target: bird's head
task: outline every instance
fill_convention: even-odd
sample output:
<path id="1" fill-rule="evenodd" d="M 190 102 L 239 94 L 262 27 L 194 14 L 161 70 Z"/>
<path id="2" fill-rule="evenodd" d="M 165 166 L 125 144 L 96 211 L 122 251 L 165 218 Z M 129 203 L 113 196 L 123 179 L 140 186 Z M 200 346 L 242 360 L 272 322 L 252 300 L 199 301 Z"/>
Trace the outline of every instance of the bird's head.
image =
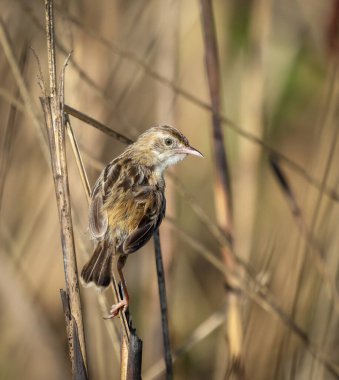
<path id="1" fill-rule="evenodd" d="M 193 155 L 203 157 L 203 155 L 189 144 L 188 140 L 181 132 L 174 128 L 169 126 L 161 126 L 155 127 L 149 129 L 140 136 L 134 145 L 140 152 L 143 156 L 143 158 L 149 160 L 148 164 L 151 165 L 156 166 L 158 170 L 162 171 L 169 166 L 173 165 L 182 160 L 188 155 Z"/>

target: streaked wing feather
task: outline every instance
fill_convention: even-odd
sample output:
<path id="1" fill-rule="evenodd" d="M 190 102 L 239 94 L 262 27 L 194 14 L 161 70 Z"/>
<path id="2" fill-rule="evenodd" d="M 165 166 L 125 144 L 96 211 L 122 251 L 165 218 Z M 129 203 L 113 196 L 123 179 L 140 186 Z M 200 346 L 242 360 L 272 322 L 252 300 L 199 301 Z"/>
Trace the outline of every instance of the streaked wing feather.
<path id="1" fill-rule="evenodd" d="M 108 217 L 107 212 L 103 210 L 104 198 L 106 198 L 108 192 L 110 192 L 112 187 L 117 179 L 119 174 L 114 176 L 110 175 L 115 166 L 117 166 L 111 163 L 105 167 L 105 168 L 96 182 L 91 195 L 91 202 L 89 210 L 89 227 L 91 235 L 93 239 L 101 240 L 104 236 L 107 230 L 108 226 Z"/>
<path id="2" fill-rule="evenodd" d="M 152 236 L 155 230 L 154 227 L 154 223 L 149 223 L 137 229 L 129 235 L 127 239 L 124 241 L 123 245 L 122 250 L 124 254 L 129 254 L 134 252 L 141 248 L 144 244 L 145 245 Z"/>
<path id="3" fill-rule="evenodd" d="M 145 215 L 139 224 L 139 227 L 129 235 L 123 244 L 122 250 L 124 254 L 129 254 L 135 252 L 147 243 L 153 235 L 156 230 L 159 226 L 165 214 L 166 204 L 165 197 L 161 193 L 158 206 L 158 212 L 154 213 L 150 215 Z"/>
<path id="4" fill-rule="evenodd" d="M 92 238 L 99 239 L 99 240 L 103 238 L 107 230 L 108 226 L 108 221 L 107 212 L 102 210 L 103 205 L 103 201 L 101 191 L 92 199 L 90 206 L 89 213 L 89 227 Z"/>

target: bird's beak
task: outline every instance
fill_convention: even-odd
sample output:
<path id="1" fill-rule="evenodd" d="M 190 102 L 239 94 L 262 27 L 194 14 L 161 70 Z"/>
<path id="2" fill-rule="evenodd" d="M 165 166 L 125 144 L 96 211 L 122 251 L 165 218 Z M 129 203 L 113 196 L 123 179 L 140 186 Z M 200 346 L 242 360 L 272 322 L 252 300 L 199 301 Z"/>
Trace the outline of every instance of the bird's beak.
<path id="1" fill-rule="evenodd" d="M 200 157 L 204 157 L 198 150 L 190 146 L 188 146 L 186 147 L 180 148 L 176 150 L 177 153 L 182 154 L 187 154 L 194 155 Z"/>

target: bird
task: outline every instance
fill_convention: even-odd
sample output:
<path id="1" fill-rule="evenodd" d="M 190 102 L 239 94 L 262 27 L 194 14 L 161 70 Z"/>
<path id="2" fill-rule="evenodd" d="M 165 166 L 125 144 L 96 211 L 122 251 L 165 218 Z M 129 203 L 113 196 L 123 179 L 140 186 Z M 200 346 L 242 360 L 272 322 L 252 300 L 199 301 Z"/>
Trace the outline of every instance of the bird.
<path id="1" fill-rule="evenodd" d="M 165 215 L 166 206 L 164 173 L 165 169 L 181 161 L 188 155 L 203 156 L 199 151 L 191 146 L 187 138 L 178 130 L 171 126 L 164 125 L 150 128 L 140 135 L 136 141 L 127 147 L 123 153 L 109 163 L 103 170 L 97 180 L 92 191 L 89 209 L 89 232 L 95 246 L 91 258 L 84 266 L 81 273 L 81 279 L 84 286 L 94 285 L 99 288 L 107 288 L 112 281 L 113 269 L 113 258 L 117 257 L 116 267 L 120 278 L 123 291 L 123 296 L 121 300 L 112 306 L 108 318 L 113 318 L 121 312 L 126 312 L 130 300 L 123 271 L 128 256 L 137 251 L 147 243 L 159 227 Z"/>

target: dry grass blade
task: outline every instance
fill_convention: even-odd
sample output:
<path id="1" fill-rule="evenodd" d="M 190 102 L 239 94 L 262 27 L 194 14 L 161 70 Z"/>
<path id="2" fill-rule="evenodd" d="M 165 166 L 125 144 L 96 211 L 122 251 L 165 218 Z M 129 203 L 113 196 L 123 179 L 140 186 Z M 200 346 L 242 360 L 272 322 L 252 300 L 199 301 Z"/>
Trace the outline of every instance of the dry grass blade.
<path id="1" fill-rule="evenodd" d="M 28 89 L 22 76 L 19 65 L 15 57 L 11 43 L 7 32 L 6 27 L 2 19 L 0 17 L 0 41 L 5 55 L 8 61 L 12 71 L 25 106 L 26 111 L 32 120 L 38 136 L 40 143 L 38 146 L 42 149 L 44 154 L 47 161 L 49 160 L 49 156 L 48 152 L 46 148 L 45 139 L 43 134 L 42 129 L 36 109 L 33 103 Z"/>
<path id="2" fill-rule="evenodd" d="M 109 128 L 108 127 L 89 116 L 67 105 L 66 104 L 64 109 L 66 113 L 73 116 L 89 125 L 90 125 L 106 134 L 107 135 L 119 141 L 124 144 L 130 144 L 134 141 L 125 136 Z"/>
<path id="3" fill-rule="evenodd" d="M 9 93 L 6 89 L 2 88 L 0 88 L 0 96 L 4 98 L 8 103 L 16 107 L 21 112 L 27 112 L 24 104 L 16 97 Z"/>
<path id="4" fill-rule="evenodd" d="M 86 174 L 85 168 L 83 162 L 78 145 L 77 141 L 74 134 L 68 115 L 66 115 L 66 126 L 69 139 L 73 153 L 75 158 L 79 173 L 80 174 L 85 193 L 88 203 L 90 202 L 90 194 L 91 192 L 88 178 Z"/>
<path id="5" fill-rule="evenodd" d="M 314 235 L 307 225 L 302 210 L 297 201 L 296 196 L 290 185 L 286 175 L 280 166 L 278 161 L 273 157 L 270 158 L 270 163 L 277 180 L 281 187 L 283 192 L 286 197 L 295 221 L 301 234 L 305 240 L 306 244 L 315 255 L 313 256 L 316 267 L 317 268 L 327 287 L 330 296 L 332 296 L 337 313 L 339 313 L 339 294 L 337 289 L 335 277 L 327 266 L 325 253 L 315 238 Z M 335 145 L 336 145 L 337 135 L 339 128 L 335 128 L 335 135 L 332 144 L 332 148 L 330 152 L 328 163 L 332 161 L 333 154 Z M 326 178 L 326 173 L 328 173 L 329 165 L 327 165 L 324 178 Z M 322 193 L 319 194 L 320 200 Z"/>
<path id="6" fill-rule="evenodd" d="M 334 125 L 333 138 L 332 138 L 330 147 L 322 180 L 320 186 L 320 192 L 319 192 L 315 208 L 313 213 L 311 225 L 310 230 L 313 234 L 316 224 L 323 197 L 326 191 L 326 184 L 328 180 L 330 169 L 333 162 L 334 155 L 336 150 L 337 143 L 339 130 L 338 125 Z M 338 72 L 338 64 L 336 60 L 334 60 L 334 64 L 333 71 L 330 77 L 330 87 L 327 102 L 327 108 L 323 122 L 325 126 L 331 122 L 334 121 L 335 115 L 338 109 L 339 87 Z M 336 17 L 339 17 L 339 4 L 336 8 L 338 13 Z"/>
<path id="7" fill-rule="evenodd" d="M 17 108 L 15 104 L 11 103 L 10 111 L 9 115 L 8 120 L 5 126 L 5 135 L 3 139 L 1 148 L 0 153 L 0 214 L 2 204 L 4 187 L 6 182 L 5 180 L 7 174 L 10 152 L 13 139 L 16 133 L 16 128 L 15 121 L 17 112 Z M 26 44 L 25 44 L 22 52 L 19 65 L 22 72 L 26 63 L 27 57 L 27 53 Z M 16 98 L 19 96 L 19 90 L 17 90 Z"/>

